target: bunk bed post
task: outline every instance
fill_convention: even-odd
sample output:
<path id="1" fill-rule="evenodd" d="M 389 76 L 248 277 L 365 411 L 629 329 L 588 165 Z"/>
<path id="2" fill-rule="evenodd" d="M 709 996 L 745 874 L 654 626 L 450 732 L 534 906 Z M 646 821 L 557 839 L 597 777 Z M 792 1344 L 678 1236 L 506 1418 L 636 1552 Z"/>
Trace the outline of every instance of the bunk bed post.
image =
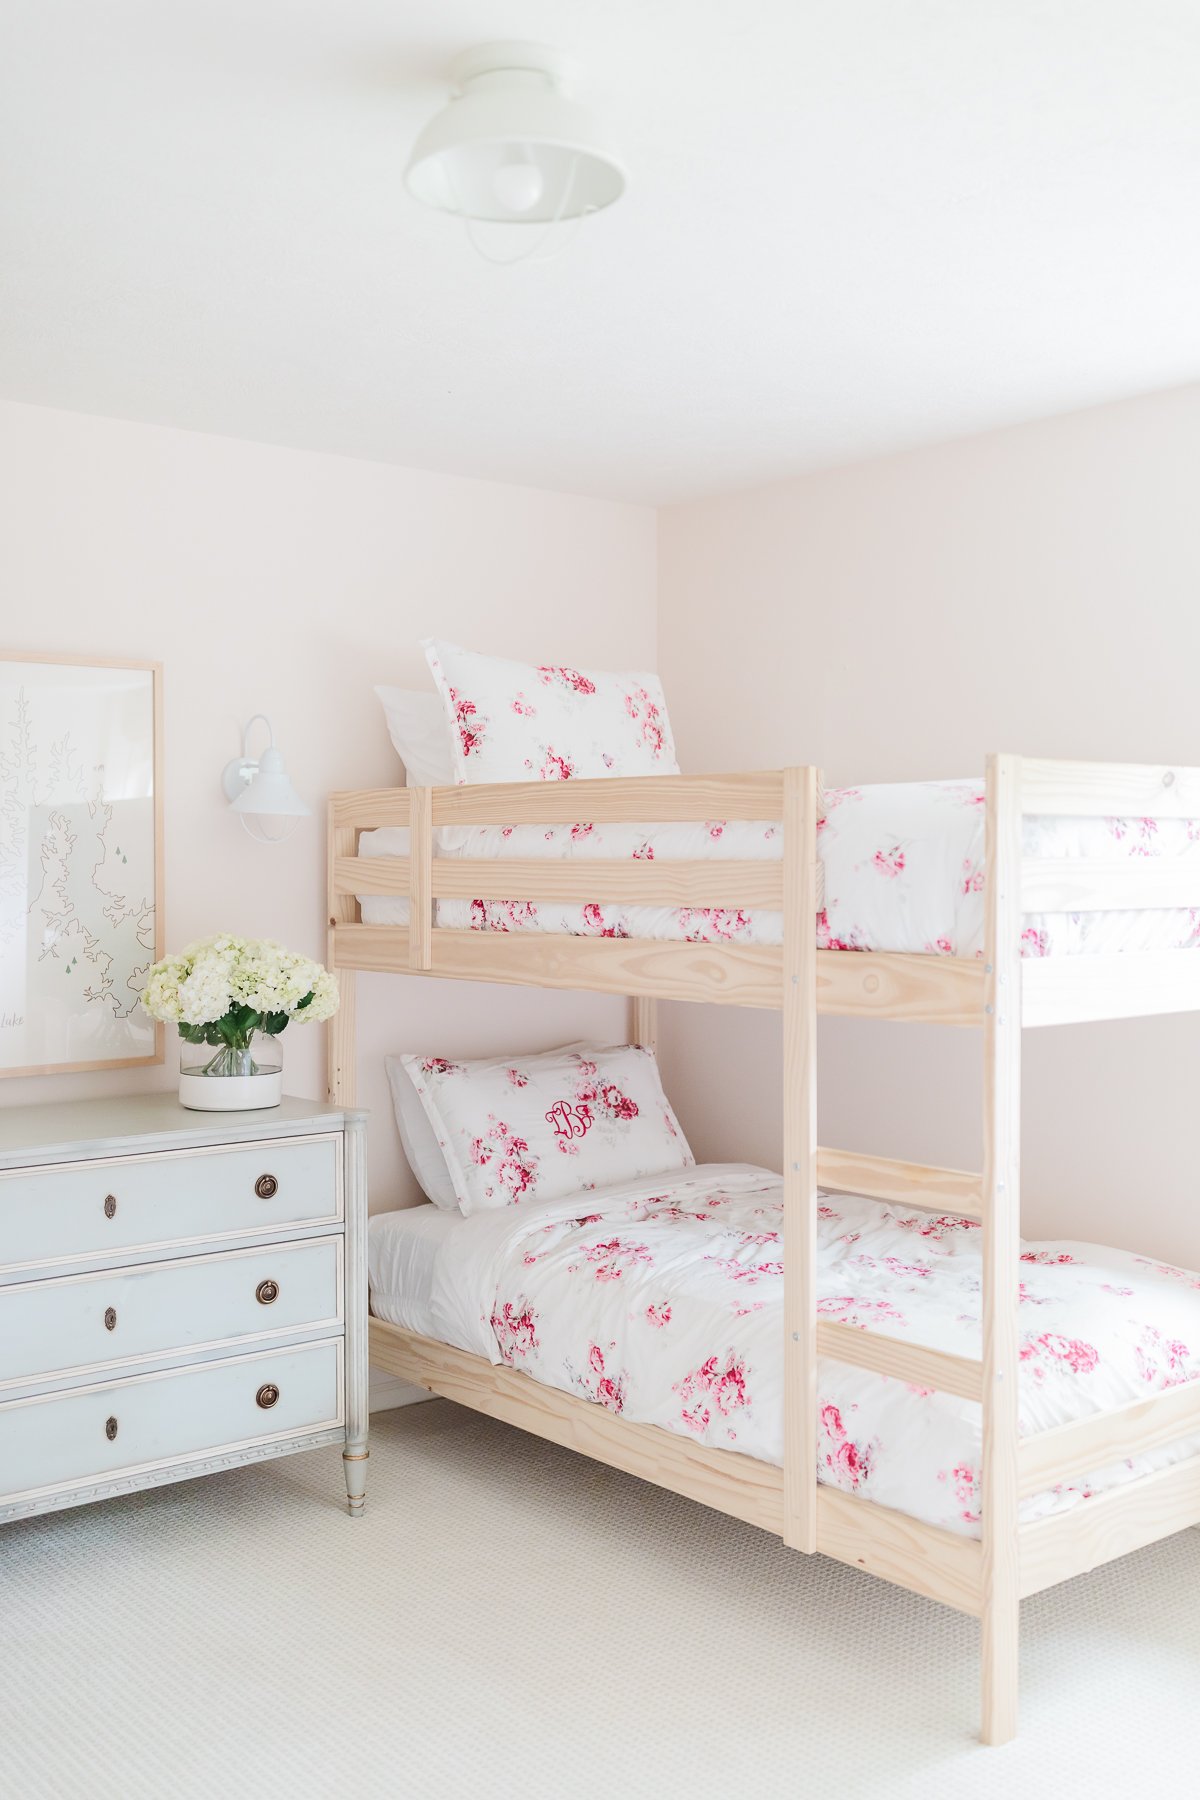
<path id="1" fill-rule="evenodd" d="M 984 1030 L 983 1406 L 982 1527 L 982 1736 L 985 1743 L 1000 1744 L 1015 1736 L 1017 1719 L 1019 1589 L 1018 1490 L 1018 1338 L 1021 1012 L 1020 889 L 1022 838 L 1021 762 L 1016 756 L 994 755 L 988 758 L 986 797 L 986 892 Z"/>
<path id="2" fill-rule="evenodd" d="M 784 1154 L 784 1482 L 783 1539 L 791 1547 L 810 1554 L 817 1549 L 816 1154 L 816 830 L 819 772 L 810 766 L 783 770 L 784 945 L 782 975 Z"/>
<path id="3" fill-rule="evenodd" d="M 432 968 L 432 932 L 433 918 L 432 873 L 433 834 L 432 819 L 432 788 L 416 787 L 410 790 L 410 865 L 409 963 L 412 970 L 423 971 Z"/>
<path id="4" fill-rule="evenodd" d="M 339 1008 L 327 1025 L 327 1093 L 331 1105 L 353 1106 L 356 1093 L 356 977 L 354 971 L 337 968 L 335 930 L 339 924 L 355 922 L 359 905 L 352 894 L 338 894 L 335 866 L 339 857 L 354 857 L 357 853 L 357 828 L 337 824 L 335 800 L 330 800 L 327 812 L 328 910 L 327 963 L 339 982 Z"/>
<path id="5" fill-rule="evenodd" d="M 637 996 L 631 999 L 631 1042 L 654 1051 L 657 1045 L 658 1017 L 658 1004 L 656 999 L 652 997 Z"/>

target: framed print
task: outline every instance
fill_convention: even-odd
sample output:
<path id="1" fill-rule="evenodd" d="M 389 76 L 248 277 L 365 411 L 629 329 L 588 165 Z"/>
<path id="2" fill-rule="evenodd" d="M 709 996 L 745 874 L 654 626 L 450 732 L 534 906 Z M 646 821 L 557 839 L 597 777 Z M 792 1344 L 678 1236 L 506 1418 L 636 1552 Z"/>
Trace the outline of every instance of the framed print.
<path id="1" fill-rule="evenodd" d="M 135 1066 L 163 1061 L 163 1033 L 137 1005 L 146 972 L 160 954 L 162 923 L 161 666 L 134 662 L 108 663 L 0 651 L 0 1076 Z"/>

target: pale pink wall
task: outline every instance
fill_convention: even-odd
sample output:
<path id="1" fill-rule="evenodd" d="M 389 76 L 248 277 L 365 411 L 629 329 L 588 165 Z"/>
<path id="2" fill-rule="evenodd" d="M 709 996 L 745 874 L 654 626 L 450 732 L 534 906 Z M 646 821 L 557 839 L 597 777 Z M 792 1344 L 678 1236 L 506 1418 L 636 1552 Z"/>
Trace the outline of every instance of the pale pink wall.
<path id="1" fill-rule="evenodd" d="M 1194 387 L 667 510 L 660 515 L 660 662 L 684 768 L 692 772 L 818 762 L 834 784 L 979 773 L 989 748 L 1066 757 L 1200 763 L 1197 673 L 1200 668 L 1200 387 Z M 1106 1239 L 1200 1266 L 1200 1165 L 1197 1148 L 1200 1018 L 1182 1018 L 1025 1034 L 1026 1230 Z M 971 1166 L 979 1156 L 977 1035 L 829 1021 L 822 1026 L 821 1129 L 825 1143 Z M 753 1014 L 675 1011 L 665 1024 L 664 1057 L 672 1090 L 698 1153 L 779 1162 L 777 1021 Z"/>
<path id="2" fill-rule="evenodd" d="M 416 640 L 432 630 L 485 650 L 604 666 L 654 665 L 656 523 L 649 509 L 0 402 L 0 647 L 159 659 L 165 664 L 166 916 L 171 947 L 218 929 L 275 937 L 319 957 L 324 955 L 324 823 L 319 811 L 285 846 L 261 847 L 246 836 L 219 793 L 220 770 L 238 748 L 240 722 L 258 710 L 270 714 L 296 786 L 318 810 L 332 789 L 396 784 L 400 776 L 371 687 L 376 681 L 430 686 Z M 387 1050 L 439 1046 L 478 1053 L 550 1043 L 584 1032 L 623 1034 L 624 1008 L 613 1000 L 381 977 L 360 983 L 361 1102 L 371 1107 L 372 1207 L 414 1197 L 396 1147 L 381 1058 Z M 171 1067 L 118 1074 L 0 1081 L 0 1105 L 172 1084 Z M 293 1026 L 286 1035 L 288 1090 L 316 1097 L 324 1091 L 322 1033 Z"/>

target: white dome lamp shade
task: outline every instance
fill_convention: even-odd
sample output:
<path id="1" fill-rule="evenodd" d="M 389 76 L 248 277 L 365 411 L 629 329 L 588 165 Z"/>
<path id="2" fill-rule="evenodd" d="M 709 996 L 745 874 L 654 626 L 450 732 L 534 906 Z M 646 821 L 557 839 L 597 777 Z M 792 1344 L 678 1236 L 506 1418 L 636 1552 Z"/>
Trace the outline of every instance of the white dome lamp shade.
<path id="1" fill-rule="evenodd" d="M 594 114 L 564 91 L 573 67 L 564 54 L 533 43 L 516 42 L 485 45 L 458 58 L 451 72 L 453 95 L 448 106 L 430 121 L 415 143 L 404 178 L 410 192 L 417 200 L 473 222 L 542 226 L 546 228 L 599 211 L 621 197 L 627 175 Z"/>
<path id="2" fill-rule="evenodd" d="M 303 817 L 311 816 L 311 809 L 296 792 L 288 777 L 282 755 L 275 746 L 272 726 L 266 715 L 254 715 L 242 730 L 242 754 L 226 764 L 222 779 L 223 791 L 250 836 L 263 843 L 281 842 L 292 834 Z M 247 745 L 250 729 L 259 721 L 266 726 L 269 742 L 256 761 L 248 755 Z"/>

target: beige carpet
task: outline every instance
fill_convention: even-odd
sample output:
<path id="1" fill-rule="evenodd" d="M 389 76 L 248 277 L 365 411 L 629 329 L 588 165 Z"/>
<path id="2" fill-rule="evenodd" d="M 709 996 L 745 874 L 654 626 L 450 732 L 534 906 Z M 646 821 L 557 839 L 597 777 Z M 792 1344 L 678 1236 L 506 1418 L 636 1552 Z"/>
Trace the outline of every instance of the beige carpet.
<path id="1" fill-rule="evenodd" d="M 407 1800 L 545 1800 L 901 1796 L 962 1800 L 1108 1800 L 1200 1792 L 1200 1532 L 1190 1531 L 1025 1605 L 1022 1733 L 1016 1745 L 988 1752 L 976 1744 L 976 1633 L 970 1622 L 842 1566 L 791 1556 L 765 1535 L 438 1401 L 377 1417 L 365 1520 L 342 1514 L 340 1456 L 330 1450 L 5 1527 L 1 1530 L 0 1793 L 9 1800 L 163 1800 L 209 1796 L 278 1800 L 347 1795 Z"/>

